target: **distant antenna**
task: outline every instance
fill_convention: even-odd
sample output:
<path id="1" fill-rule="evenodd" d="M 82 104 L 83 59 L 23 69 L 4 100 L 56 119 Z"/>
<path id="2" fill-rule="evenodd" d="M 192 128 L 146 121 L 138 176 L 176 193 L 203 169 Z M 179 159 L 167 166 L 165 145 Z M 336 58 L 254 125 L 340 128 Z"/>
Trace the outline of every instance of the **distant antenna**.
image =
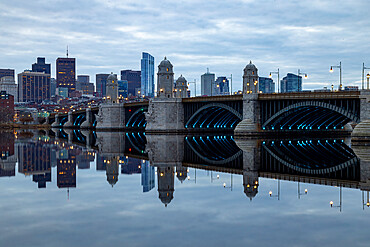
<path id="1" fill-rule="evenodd" d="M 68 46 L 67 44 L 67 48 L 66 53 L 68 59 Z"/>
<path id="2" fill-rule="evenodd" d="M 209 74 L 209 68 L 207 68 L 207 74 Z"/>

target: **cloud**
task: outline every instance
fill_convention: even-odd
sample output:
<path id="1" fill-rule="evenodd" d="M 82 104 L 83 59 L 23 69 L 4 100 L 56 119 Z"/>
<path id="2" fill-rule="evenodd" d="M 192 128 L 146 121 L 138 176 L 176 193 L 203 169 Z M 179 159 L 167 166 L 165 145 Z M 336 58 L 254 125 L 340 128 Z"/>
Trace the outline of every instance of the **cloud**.
<path id="1" fill-rule="evenodd" d="M 260 76 L 267 76 L 269 72 L 280 68 L 282 77 L 289 72 L 296 73 L 298 68 L 308 73 L 309 78 L 304 85 L 304 89 L 320 88 L 335 81 L 326 69 L 342 60 L 343 66 L 343 79 L 346 85 L 358 84 L 361 78 L 361 68 L 362 62 L 369 64 L 370 46 L 368 35 L 369 20 L 365 18 L 367 6 L 365 1 L 360 0 L 354 1 L 293 1 L 270 0 L 264 1 L 244 0 L 199 2 L 194 0 L 168 1 L 124 1 L 112 0 L 52 1 L 39 0 L 33 1 L 19 0 L 1 4 L 0 22 L 5 23 L 0 30 L 0 51 L 3 55 L 0 59 L 0 68 L 15 68 L 18 73 L 31 66 L 38 56 L 44 56 L 54 67 L 56 58 L 64 56 L 67 44 L 70 48 L 70 55 L 77 58 L 77 73 L 88 74 L 93 79 L 96 73 L 113 71 L 118 74 L 120 69 L 140 69 L 141 52 L 145 51 L 154 55 L 157 63 L 166 55 L 170 58 L 175 68 L 175 72 L 200 82 L 200 77 L 208 66 L 217 76 L 233 74 L 234 89 L 241 88 L 242 69 L 251 59 L 259 69 Z"/>

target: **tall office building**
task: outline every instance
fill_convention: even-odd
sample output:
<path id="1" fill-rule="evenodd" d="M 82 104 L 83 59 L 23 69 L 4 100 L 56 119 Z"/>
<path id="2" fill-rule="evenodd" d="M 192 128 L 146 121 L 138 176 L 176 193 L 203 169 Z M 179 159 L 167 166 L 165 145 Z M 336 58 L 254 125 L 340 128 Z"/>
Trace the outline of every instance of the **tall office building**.
<path id="1" fill-rule="evenodd" d="M 275 84 L 271 78 L 261 77 L 259 77 L 259 91 L 263 93 L 274 93 L 275 91 Z"/>
<path id="2" fill-rule="evenodd" d="M 70 93 L 76 90 L 76 72 L 75 74 L 76 68 L 76 63 L 75 58 L 58 58 L 56 61 L 56 73 L 57 87 L 68 88 L 69 92 Z"/>
<path id="3" fill-rule="evenodd" d="M 150 97 L 154 97 L 154 90 L 155 86 L 154 81 L 154 57 L 148 53 L 144 52 L 142 53 L 141 66 L 141 95 L 144 95 Z"/>
<path id="4" fill-rule="evenodd" d="M 106 85 L 107 79 L 110 74 L 96 74 L 96 88 L 97 96 L 100 97 L 105 97 L 106 95 Z"/>
<path id="5" fill-rule="evenodd" d="M 13 76 L 11 77 L 15 78 L 15 73 L 14 69 L 0 69 L 0 78 L 1 78 L 5 76 Z"/>
<path id="6" fill-rule="evenodd" d="M 51 64 L 46 64 L 45 62 L 45 58 L 43 57 L 38 57 L 36 63 L 32 64 L 32 71 L 35 72 L 44 72 L 46 74 L 51 74 Z"/>
<path id="7" fill-rule="evenodd" d="M 215 82 L 216 95 L 228 95 L 230 94 L 229 87 L 229 81 L 225 76 L 217 77 L 217 78 Z"/>
<path id="8" fill-rule="evenodd" d="M 89 75 L 77 75 L 77 81 L 80 82 L 88 83 L 90 82 L 90 78 Z"/>
<path id="9" fill-rule="evenodd" d="M 150 165 L 149 161 L 143 161 L 145 162 L 141 164 L 141 184 L 143 187 L 143 192 L 148 192 L 155 187 L 155 171 L 154 167 Z"/>
<path id="10" fill-rule="evenodd" d="M 24 72 L 18 74 L 18 102 L 33 102 L 40 103 L 46 99 L 50 100 L 50 74 L 47 74 L 39 72 L 34 72 L 25 70 Z"/>
<path id="11" fill-rule="evenodd" d="M 140 91 L 141 87 L 141 71 L 125 70 L 121 70 L 121 80 L 126 80 L 128 83 L 128 95 L 131 96 L 137 96 L 136 93 L 136 92 Z M 138 89 L 140 90 L 137 90 Z"/>
<path id="12" fill-rule="evenodd" d="M 9 94 L 5 91 L 0 91 L 0 122 L 12 122 L 14 117 L 14 96 Z M 3 134 L 2 132 L 1 135 Z"/>
<path id="13" fill-rule="evenodd" d="M 118 96 L 123 98 L 127 98 L 128 96 L 128 82 L 125 80 L 117 80 L 118 88 Z"/>
<path id="14" fill-rule="evenodd" d="M 14 101 L 17 102 L 18 102 L 18 87 L 16 83 L 15 85 L 15 80 L 13 76 L 4 76 L 0 78 L 0 91 L 5 91 L 9 94 L 14 96 Z"/>
<path id="15" fill-rule="evenodd" d="M 302 90 L 302 77 L 291 73 L 288 73 L 281 81 L 281 91 L 282 93 L 289 92 L 301 92 Z"/>
<path id="16" fill-rule="evenodd" d="M 83 93 L 81 94 L 89 95 L 93 95 L 94 91 L 94 84 L 92 83 L 90 83 L 89 75 L 78 75 L 77 78 L 76 86 L 76 90 L 80 91 Z"/>
<path id="17" fill-rule="evenodd" d="M 55 96 L 56 94 L 57 83 L 55 78 L 51 78 L 50 81 L 50 96 Z"/>
<path id="18" fill-rule="evenodd" d="M 208 68 L 206 73 L 201 76 L 201 94 L 207 96 L 211 96 L 216 94 L 215 89 L 215 74 L 209 72 Z"/>

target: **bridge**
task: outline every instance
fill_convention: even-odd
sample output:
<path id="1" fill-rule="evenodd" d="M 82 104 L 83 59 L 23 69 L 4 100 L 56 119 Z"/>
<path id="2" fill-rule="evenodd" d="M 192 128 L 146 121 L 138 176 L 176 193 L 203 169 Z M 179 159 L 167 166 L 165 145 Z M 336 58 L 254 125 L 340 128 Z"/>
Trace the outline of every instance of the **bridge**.
<path id="1" fill-rule="evenodd" d="M 226 96 L 196 97 L 187 98 L 187 86 L 186 79 L 180 76 L 174 89 L 173 65 L 165 58 L 158 67 L 157 96 L 147 101 L 127 103 L 120 103 L 118 97 L 118 90 L 116 86 L 116 78 L 113 74 L 108 77 L 106 101 L 97 108 L 89 108 L 84 111 L 69 112 L 68 114 L 52 115 L 46 122 L 53 127 L 105 130 L 144 130 L 148 133 L 173 133 L 229 131 L 233 132 L 237 135 L 254 135 L 284 133 L 289 134 L 299 132 L 331 132 L 348 133 L 352 132 L 352 126 L 357 126 L 353 132 L 354 136 L 366 138 L 370 135 L 370 90 L 354 91 L 278 93 L 270 94 L 264 94 L 259 91 L 257 68 L 250 62 L 244 69 L 242 94 Z"/>
<path id="2" fill-rule="evenodd" d="M 367 100 L 368 94 L 358 91 L 341 91 L 337 92 L 321 92 L 313 93 L 309 92 L 291 93 L 244 95 L 201 97 L 197 97 L 178 99 L 175 104 L 177 108 L 162 106 L 160 115 L 151 117 L 156 124 L 155 129 L 151 128 L 155 132 L 195 132 L 234 131 L 238 124 L 237 132 L 248 134 L 284 133 L 326 131 L 352 131 L 348 123 L 357 124 L 368 115 L 360 106 L 368 104 Z M 57 128 L 94 129 L 145 130 L 148 122 L 146 115 L 151 105 L 156 105 L 156 99 L 149 101 L 119 104 L 117 113 L 111 116 L 114 120 L 106 119 L 109 117 L 99 116 L 99 111 L 110 110 L 110 105 L 104 105 L 99 108 L 89 108 L 85 111 L 77 111 L 66 114 L 51 115 L 47 122 Z M 160 127 L 166 120 L 175 122 L 175 128 Z M 98 127 L 98 119 L 102 124 Z M 177 118 L 171 118 L 171 114 Z"/>

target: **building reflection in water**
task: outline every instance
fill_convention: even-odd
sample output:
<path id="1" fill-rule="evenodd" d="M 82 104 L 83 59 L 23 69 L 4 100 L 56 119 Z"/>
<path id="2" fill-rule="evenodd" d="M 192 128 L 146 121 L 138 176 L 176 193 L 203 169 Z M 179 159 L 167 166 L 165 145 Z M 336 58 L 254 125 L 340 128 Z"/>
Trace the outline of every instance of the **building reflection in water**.
<path id="1" fill-rule="evenodd" d="M 14 134 L 9 132 L 3 132 L 1 133 L 0 134 L 0 156 L 1 154 L 0 161 L 0 177 L 4 177 L 4 176 L 8 177 L 15 176 L 15 168 L 17 160 L 14 144 Z"/>
<path id="2" fill-rule="evenodd" d="M 107 181 L 112 187 L 118 182 L 120 170 L 123 175 L 140 174 L 143 192 L 150 192 L 155 186 L 155 168 L 157 171 L 157 190 L 160 201 L 166 206 L 174 199 L 175 185 L 175 175 L 181 184 L 187 180 L 189 168 L 242 175 L 244 194 L 251 200 L 259 195 L 260 177 L 272 179 L 294 181 L 298 182 L 298 198 L 303 194 L 299 187 L 299 183 L 311 183 L 342 187 L 357 188 L 367 193 L 363 197 L 363 206 L 370 206 L 368 193 L 370 189 L 370 153 L 368 147 L 358 146 L 349 146 L 345 139 L 268 140 L 235 140 L 231 135 L 207 136 L 149 135 L 133 133 L 128 134 L 118 133 L 113 134 L 102 132 L 89 137 L 89 145 L 81 146 L 67 142 L 76 138 L 55 139 L 37 136 L 22 140 L 15 141 L 13 132 L 0 135 L 1 146 L 0 176 L 14 176 L 16 161 L 18 161 L 18 172 L 27 176 L 32 175 L 32 180 L 38 184 L 38 188 L 45 188 L 48 182 L 52 181 L 52 167 L 57 166 L 57 188 L 76 188 L 76 166 L 80 169 L 89 169 L 91 162 L 96 161 L 96 171 L 105 171 Z M 95 144 L 95 138 L 100 140 Z M 336 201 L 333 195 L 334 205 Z M 280 199 L 280 189 L 278 193 Z"/>

